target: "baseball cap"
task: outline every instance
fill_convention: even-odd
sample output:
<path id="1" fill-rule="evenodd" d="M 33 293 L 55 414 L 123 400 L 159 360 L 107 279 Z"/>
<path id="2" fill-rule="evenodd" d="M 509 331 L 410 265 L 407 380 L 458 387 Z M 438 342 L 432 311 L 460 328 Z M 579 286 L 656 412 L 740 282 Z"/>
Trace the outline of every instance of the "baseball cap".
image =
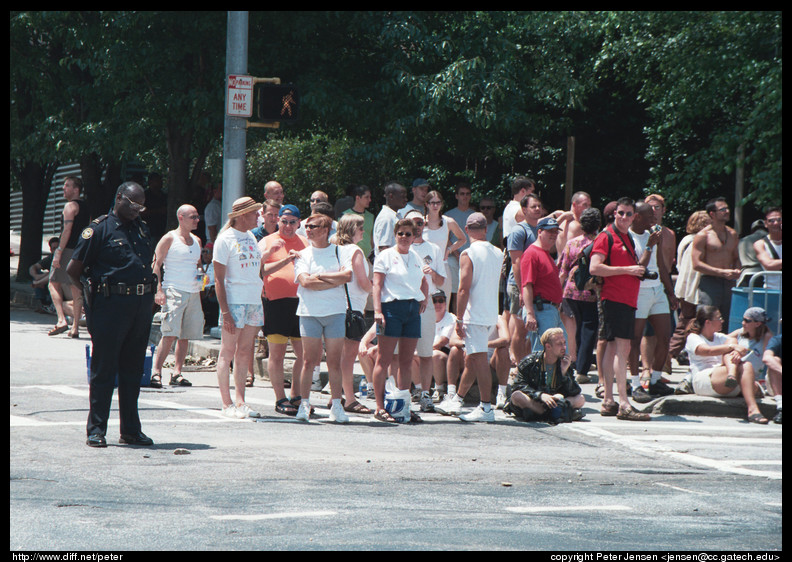
<path id="1" fill-rule="evenodd" d="M 426 179 L 420 178 L 418 178 L 413 181 L 412 186 L 413 188 L 426 185 L 428 187 L 429 183 Z"/>
<path id="2" fill-rule="evenodd" d="M 411 219 L 415 217 L 417 217 L 423 219 L 424 217 L 423 213 L 415 209 L 411 209 L 411 210 L 406 213 L 405 212 L 404 218 L 407 219 Z"/>
<path id="3" fill-rule="evenodd" d="M 558 229 L 559 227 L 558 223 L 555 218 L 549 217 L 545 217 L 538 222 L 537 228 L 543 230 Z"/>
<path id="4" fill-rule="evenodd" d="M 289 214 L 297 218 L 301 218 L 300 212 L 298 208 L 294 205 L 290 204 L 286 204 L 281 207 L 279 211 L 279 217 L 285 214 Z"/>
<path id="5" fill-rule="evenodd" d="M 487 219 L 482 213 L 478 212 L 474 212 L 467 218 L 465 226 L 469 228 L 487 228 Z"/>

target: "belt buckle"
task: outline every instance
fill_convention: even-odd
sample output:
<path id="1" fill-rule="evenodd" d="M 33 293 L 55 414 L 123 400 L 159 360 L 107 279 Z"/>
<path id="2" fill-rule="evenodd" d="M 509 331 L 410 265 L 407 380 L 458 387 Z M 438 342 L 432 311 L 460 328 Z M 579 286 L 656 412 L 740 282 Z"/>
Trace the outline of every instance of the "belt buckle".
<path id="1" fill-rule="evenodd" d="M 144 295 L 145 285 L 146 284 L 137 284 L 136 287 L 136 295 L 139 296 Z"/>

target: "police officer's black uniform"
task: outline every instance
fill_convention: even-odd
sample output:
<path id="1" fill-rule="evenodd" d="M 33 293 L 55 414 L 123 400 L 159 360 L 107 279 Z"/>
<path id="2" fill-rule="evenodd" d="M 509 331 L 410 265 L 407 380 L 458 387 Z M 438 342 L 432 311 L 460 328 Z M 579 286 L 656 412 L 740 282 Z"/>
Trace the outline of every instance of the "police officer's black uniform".
<path id="1" fill-rule="evenodd" d="M 136 444 L 152 444 L 135 441 L 136 436 L 142 435 L 137 403 L 152 320 L 154 294 L 156 290 L 156 279 L 151 269 L 153 246 L 147 225 L 139 218 L 125 224 L 112 212 L 93 221 L 82 232 L 72 259 L 82 261 L 84 275 L 89 281 L 90 293 L 86 300 L 86 319 L 93 346 L 91 362 L 90 391 L 90 409 L 87 427 L 90 445 L 92 437 L 105 436 L 110 411 L 115 378 L 117 373 L 121 442 Z"/>

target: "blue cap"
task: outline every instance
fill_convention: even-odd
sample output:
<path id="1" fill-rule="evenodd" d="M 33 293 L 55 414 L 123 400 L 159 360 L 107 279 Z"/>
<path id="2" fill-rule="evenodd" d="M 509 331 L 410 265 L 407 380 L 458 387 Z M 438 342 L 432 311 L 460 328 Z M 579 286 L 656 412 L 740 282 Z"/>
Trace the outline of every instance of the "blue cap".
<path id="1" fill-rule="evenodd" d="M 550 217 L 545 217 L 538 222 L 537 228 L 540 229 L 546 230 L 559 228 L 558 222 L 554 218 Z"/>
<path id="2" fill-rule="evenodd" d="M 286 204 L 281 207 L 279 211 L 279 217 L 285 214 L 289 214 L 294 216 L 297 218 L 301 218 L 300 212 L 298 208 L 294 205 L 290 204 Z"/>
<path id="3" fill-rule="evenodd" d="M 413 188 L 426 185 L 427 186 L 429 186 L 429 182 L 427 180 L 420 178 L 418 178 L 413 181 L 412 186 Z"/>

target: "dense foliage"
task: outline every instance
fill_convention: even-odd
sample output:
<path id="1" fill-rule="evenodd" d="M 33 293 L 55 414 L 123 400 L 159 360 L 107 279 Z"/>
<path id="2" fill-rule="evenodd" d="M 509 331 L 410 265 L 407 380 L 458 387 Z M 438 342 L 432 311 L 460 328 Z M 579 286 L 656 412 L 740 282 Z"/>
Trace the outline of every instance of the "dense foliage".
<path id="1" fill-rule="evenodd" d="M 575 137 L 574 188 L 590 192 L 597 206 L 623 194 L 639 197 L 654 191 L 668 196 L 670 221 L 679 229 L 689 213 L 717 193 L 733 199 L 736 167 L 744 166 L 745 202 L 758 206 L 781 200 L 781 12 L 485 12 L 250 12 L 248 73 L 255 76 L 276 76 L 299 85 L 302 100 L 300 124 L 275 130 L 251 129 L 248 133 L 248 191 L 256 195 L 268 179 L 279 179 L 293 201 L 307 200 L 309 192 L 321 188 L 336 198 L 354 183 L 379 187 L 391 178 L 409 185 L 414 177 L 426 177 L 449 194 L 459 178 L 471 181 L 476 196 L 493 195 L 505 202 L 512 176 L 522 173 L 536 178 L 549 208 L 564 206 L 571 191 L 566 184 L 567 140 Z M 43 171 L 54 162 L 79 161 L 96 178 L 88 198 L 106 197 L 122 161 L 133 158 L 166 175 L 171 211 L 189 198 L 202 170 L 221 179 L 226 19 L 225 12 L 40 12 L 10 12 L 11 186 L 24 191 L 32 161 Z"/>

